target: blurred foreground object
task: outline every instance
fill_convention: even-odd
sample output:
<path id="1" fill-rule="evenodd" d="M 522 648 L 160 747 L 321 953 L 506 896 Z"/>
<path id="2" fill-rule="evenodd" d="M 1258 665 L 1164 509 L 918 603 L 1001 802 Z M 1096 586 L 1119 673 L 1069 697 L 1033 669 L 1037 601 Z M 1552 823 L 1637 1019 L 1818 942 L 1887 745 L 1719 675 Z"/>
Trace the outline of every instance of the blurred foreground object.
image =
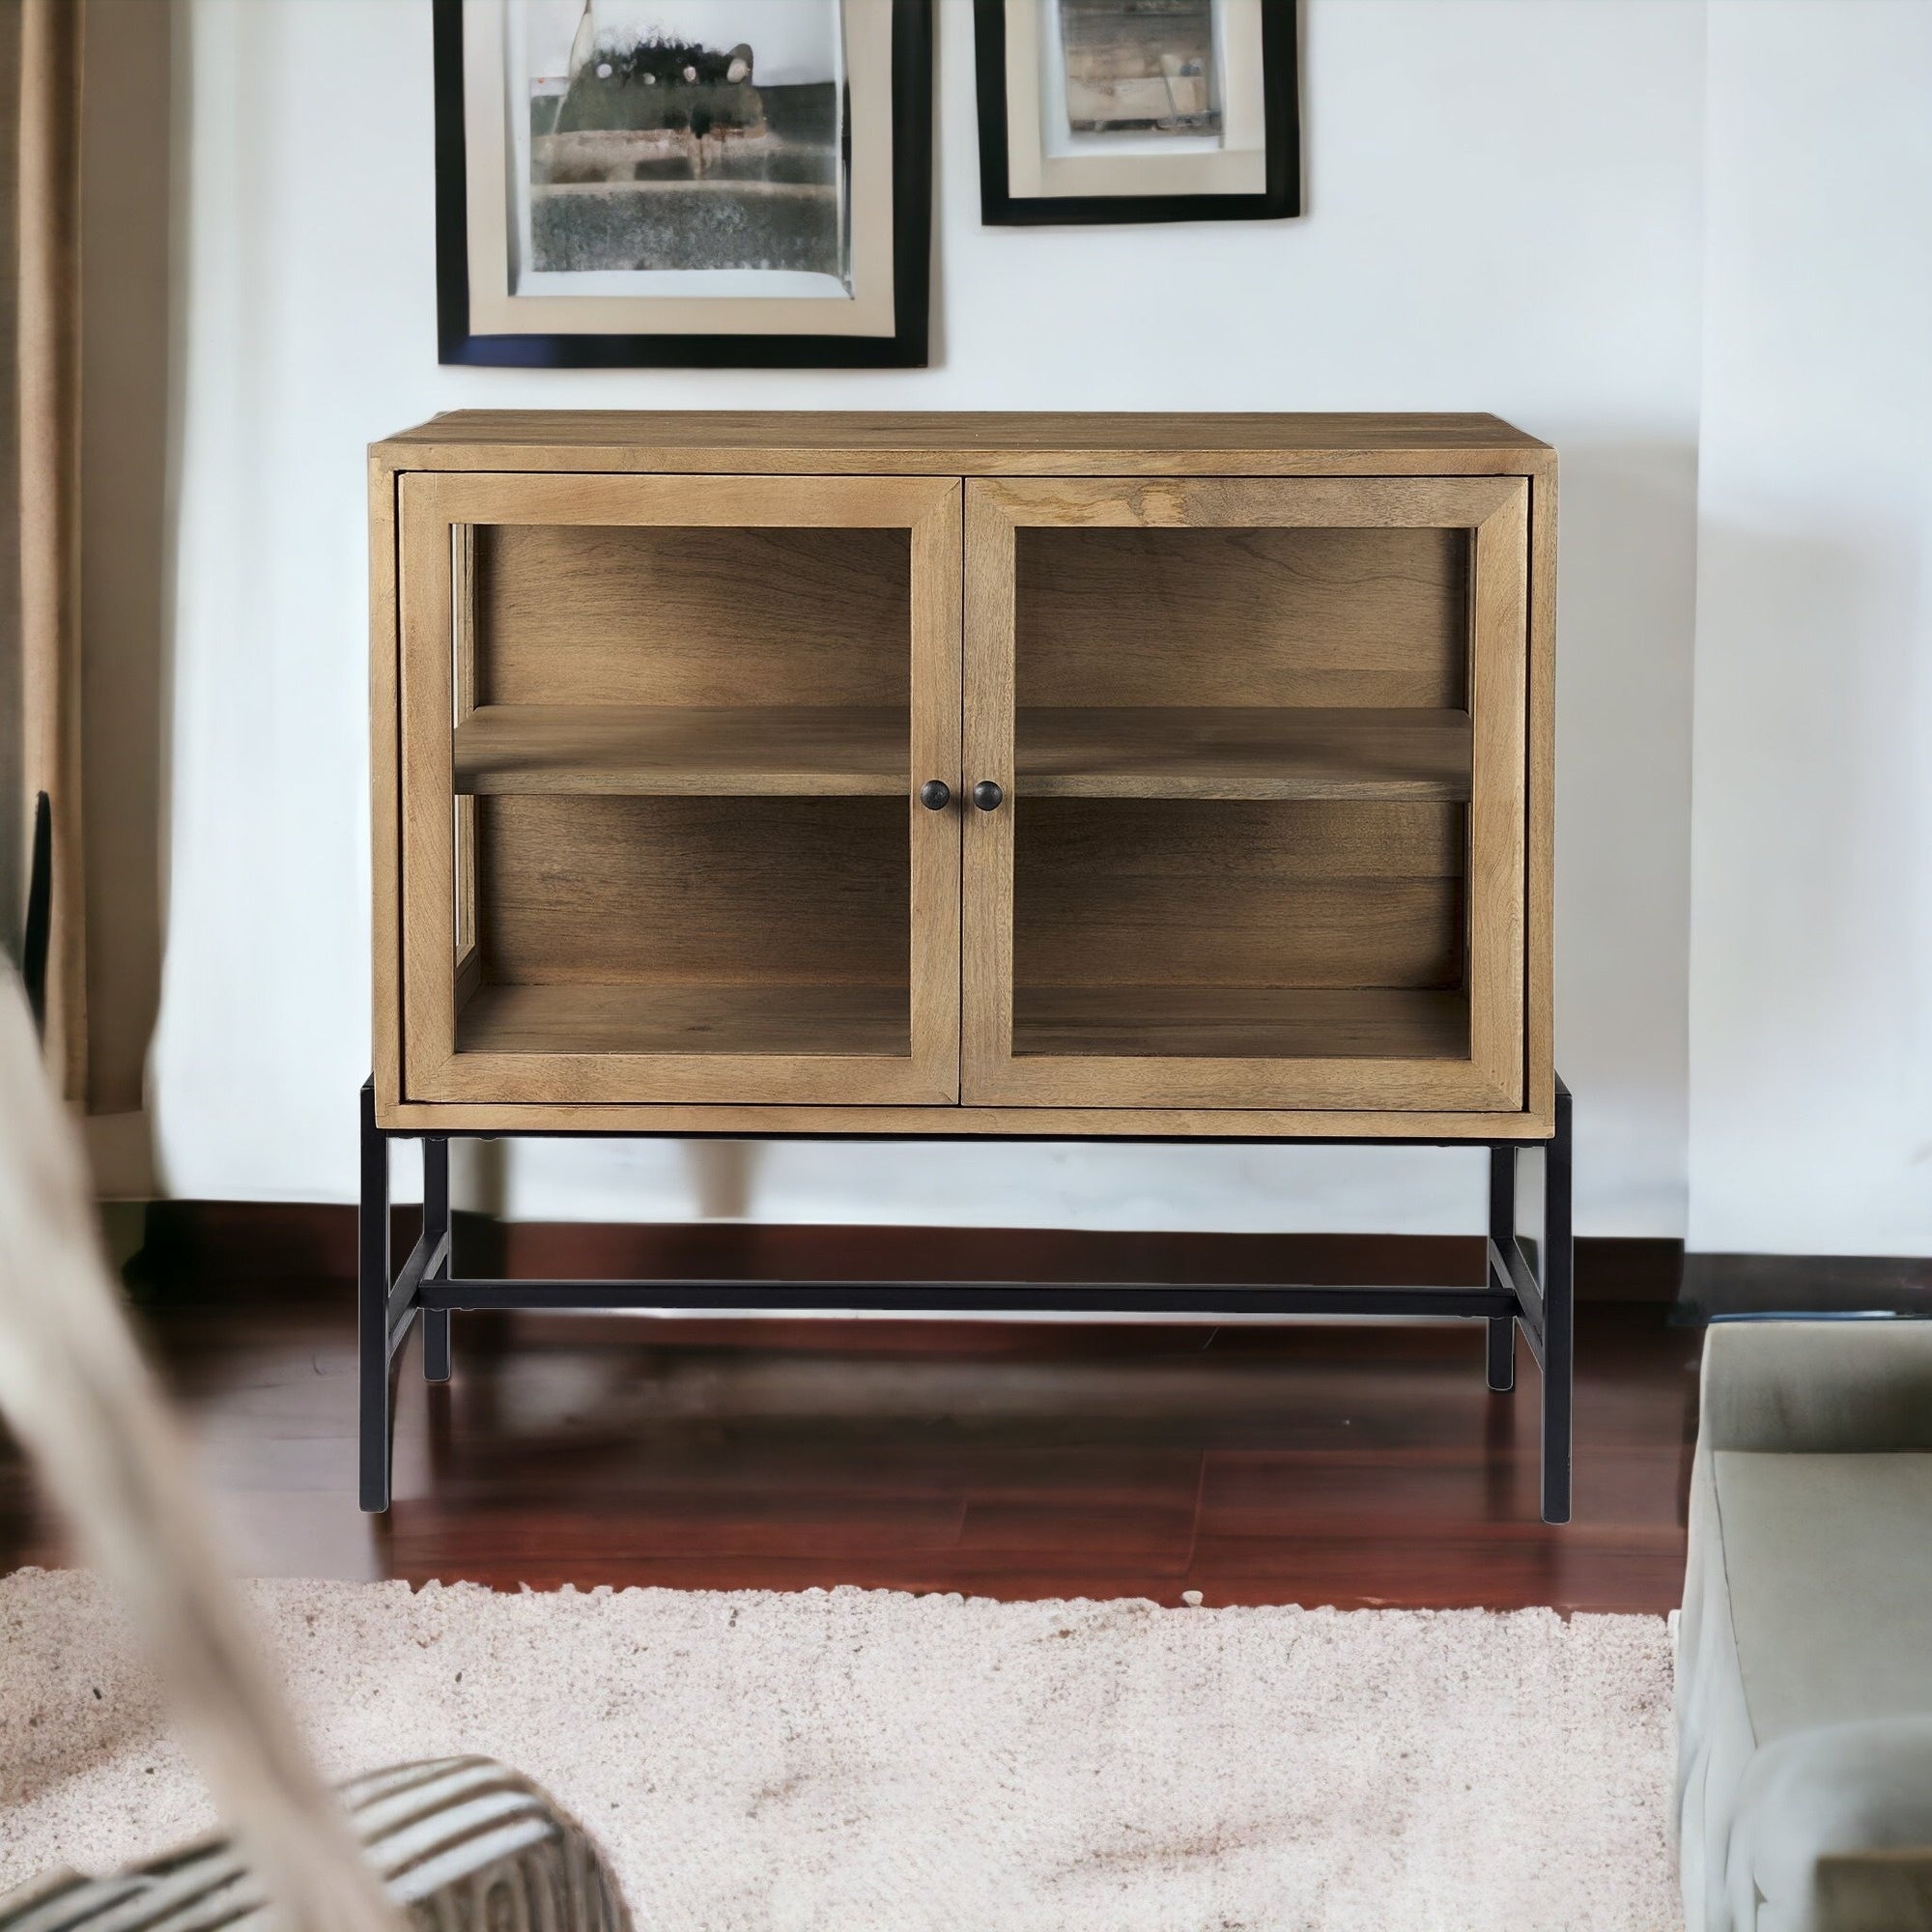
<path id="1" fill-rule="evenodd" d="M 71 1525 L 82 1554 L 122 1599 L 220 1815 L 234 1826 L 235 1843 L 205 1841 L 111 1879 L 52 1876 L 0 1900 L 5 1932 L 67 1932 L 99 1918 L 146 1932 L 235 1925 L 266 1913 L 300 1932 L 400 1932 L 403 1907 L 418 1926 L 487 1926 L 491 1932 L 628 1932 L 629 1919 L 588 1838 L 524 1780 L 480 1759 L 454 1759 L 374 1774 L 332 1797 L 316 1773 L 248 1627 L 172 1421 L 139 1352 L 99 1247 L 85 1168 L 74 1127 L 49 1086 L 25 995 L 13 972 L 0 966 L 0 1407 Z"/>
<path id="2" fill-rule="evenodd" d="M 488 1759 L 460 1756 L 368 1775 L 343 1787 L 340 1794 L 370 1865 L 421 1932 L 629 1932 L 630 1918 L 600 1854 L 584 1833 L 528 1781 Z M 160 1932 L 242 1932 L 267 1923 L 268 1905 L 262 1884 L 230 1840 L 210 1837 L 106 1878 L 53 1875 L 0 1899 L 0 1932 L 83 1932 L 95 1925 Z"/>

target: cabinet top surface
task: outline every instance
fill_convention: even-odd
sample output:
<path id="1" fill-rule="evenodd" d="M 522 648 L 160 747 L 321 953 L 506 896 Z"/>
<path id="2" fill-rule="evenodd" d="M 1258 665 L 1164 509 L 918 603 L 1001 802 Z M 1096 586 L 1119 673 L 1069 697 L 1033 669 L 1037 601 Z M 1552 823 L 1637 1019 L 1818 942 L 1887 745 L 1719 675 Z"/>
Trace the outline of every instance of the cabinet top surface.
<path id="1" fill-rule="evenodd" d="M 569 468 L 783 469 L 822 468 L 998 473 L 1164 464 L 1191 468 L 1522 470 L 1544 468 L 1549 446 L 1488 413 L 1262 413 L 756 412 L 632 412 L 530 410 L 451 412 L 376 443 L 371 453 L 387 468 Z"/>

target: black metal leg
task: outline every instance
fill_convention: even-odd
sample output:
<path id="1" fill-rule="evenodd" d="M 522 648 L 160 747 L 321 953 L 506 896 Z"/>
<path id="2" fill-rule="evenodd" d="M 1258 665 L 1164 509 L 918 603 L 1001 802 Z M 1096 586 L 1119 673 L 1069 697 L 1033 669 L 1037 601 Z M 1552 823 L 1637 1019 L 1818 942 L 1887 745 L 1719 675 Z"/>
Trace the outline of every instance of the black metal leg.
<path id="1" fill-rule="evenodd" d="M 448 1140 L 443 1136 L 423 1138 L 423 1237 L 432 1242 L 450 1233 Z M 426 1381 L 448 1381 L 453 1374 L 449 1310 L 422 1310 L 422 1370 Z M 448 1279 L 452 1260 L 446 1247 L 440 1262 L 425 1279 Z"/>
<path id="2" fill-rule="evenodd" d="M 1486 1378 L 1488 1387 L 1492 1393 L 1510 1393 L 1515 1387 L 1516 1323 L 1514 1317 L 1491 1317 L 1487 1322 Z"/>
<path id="3" fill-rule="evenodd" d="M 378 1514 L 388 1509 L 390 1496 L 391 1397 L 388 1302 L 391 1284 L 388 1153 L 387 1143 L 376 1128 L 373 1082 L 363 1086 L 360 1096 L 360 1187 L 358 1222 L 359 1498 L 361 1510 Z"/>
<path id="4" fill-rule="evenodd" d="M 1554 1133 L 1546 1150 L 1545 1222 L 1541 1260 L 1544 1317 L 1542 1428 L 1543 1520 L 1551 1523 L 1569 1522 L 1572 1513 L 1572 1442 L 1574 1361 L 1574 1261 L 1572 1201 L 1572 1098 L 1561 1080 L 1556 1083 Z"/>
<path id="5" fill-rule="evenodd" d="M 1492 1243 L 1506 1252 L 1515 1236 L 1517 1147 L 1513 1144 L 1492 1145 L 1490 1151 L 1489 1235 Z M 1507 1392 L 1514 1389 L 1517 1320 L 1511 1315 L 1490 1317 L 1487 1321 L 1487 1386 L 1493 1392 Z M 1489 1264 L 1491 1286 L 1508 1293 L 1512 1284 L 1498 1273 L 1492 1252 Z"/>
<path id="6" fill-rule="evenodd" d="M 452 1309 L 709 1309 L 722 1314 L 810 1308 L 874 1314 L 1032 1315 L 1146 1314 L 1203 1319 L 1202 1290 L 1156 1283 L 1082 1284 L 953 1281 L 526 1280 L 469 1279 L 453 1268 L 447 1138 L 425 1135 L 422 1230 L 399 1274 L 391 1272 L 388 1139 L 377 1126 L 372 1081 L 362 1088 L 359 1239 L 360 1497 L 363 1510 L 380 1514 L 390 1506 L 393 1420 L 391 1360 L 414 1318 L 424 1321 L 424 1374 L 431 1381 L 450 1378 Z M 1485 1319 L 1488 1386 L 1501 1393 L 1513 1388 L 1519 1332 L 1542 1370 L 1542 1516 L 1552 1524 L 1571 1520 L 1574 1310 L 1571 1094 L 1558 1079 L 1551 1139 L 1541 1146 L 1545 1179 L 1542 1238 L 1533 1248 L 1516 1233 L 1520 1143 L 1491 1144 L 1488 1281 L 1481 1287 L 1393 1287 L 1381 1285 L 1216 1284 L 1216 1314 L 1286 1318 L 1312 1314 L 1453 1315 Z"/>

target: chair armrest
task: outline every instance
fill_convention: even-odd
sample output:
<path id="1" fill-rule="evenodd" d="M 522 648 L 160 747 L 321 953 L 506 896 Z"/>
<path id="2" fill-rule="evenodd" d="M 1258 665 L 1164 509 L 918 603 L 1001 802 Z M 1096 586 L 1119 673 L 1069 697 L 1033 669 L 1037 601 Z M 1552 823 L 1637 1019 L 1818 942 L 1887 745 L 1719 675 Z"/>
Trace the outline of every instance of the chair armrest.
<path id="1" fill-rule="evenodd" d="M 1932 1450 L 1932 1320 L 1869 1319 L 1717 1321 L 1707 1331 L 1701 1380 L 1700 1441 L 1707 1449 L 1814 1453 Z"/>

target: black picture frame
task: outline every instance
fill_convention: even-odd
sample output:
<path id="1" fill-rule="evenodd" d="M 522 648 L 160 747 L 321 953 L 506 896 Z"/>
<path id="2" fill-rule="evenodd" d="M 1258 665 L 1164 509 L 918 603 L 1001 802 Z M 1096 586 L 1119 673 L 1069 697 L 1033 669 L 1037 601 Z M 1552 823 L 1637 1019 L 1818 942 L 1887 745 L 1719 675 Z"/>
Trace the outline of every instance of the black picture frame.
<path id="1" fill-rule="evenodd" d="M 981 220 L 992 226 L 1088 225 L 1287 218 L 1301 213 L 1298 0 L 1261 0 L 1265 183 L 1262 193 L 1015 197 L 1009 192 L 1009 129 L 1006 77 L 1007 43 L 1004 0 L 974 0 Z"/>
<path id="2" fill-rule="evenodd" d="M 470 331 L 463 71 L 463 0 L 432 0 L 439 362 L 447 365 L 542 368 L 726 367 L 925 367 L 929 359 L 930 262 L 932 226 L 933 48 L 930 0 L 892 0 L 892 51 L 894 333 L 886 335 L 554 333 L 476 334 Z"/>

